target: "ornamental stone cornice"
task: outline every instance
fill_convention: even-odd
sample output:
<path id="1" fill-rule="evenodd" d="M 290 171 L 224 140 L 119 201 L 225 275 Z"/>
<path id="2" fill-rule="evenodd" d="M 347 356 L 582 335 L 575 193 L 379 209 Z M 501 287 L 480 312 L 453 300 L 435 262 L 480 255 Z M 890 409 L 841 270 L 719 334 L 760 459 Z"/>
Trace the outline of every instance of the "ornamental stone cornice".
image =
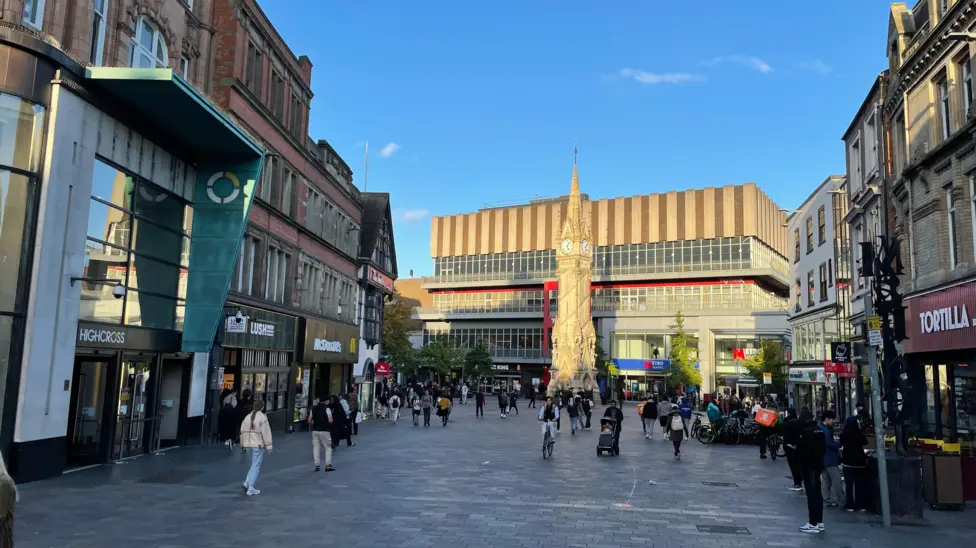
<path id="1" fill-rule="evenodd" d="M 934 64 L 944 56 L 948 50 L 960 42 L 946 38 L 949 32 L 959 32 L 970 27 L 976 20 L 976 9 L 972 2 L 959 2 L 946 13 L 946 18 L 939 22 L 937 27 L 921 38 L 921 44 L 905 61 L 898 71 L 898 77 L 889 97 L 886 102 L 885 108 L 890 111 L 901 99 L 902 95 L 912 89 Z"/>

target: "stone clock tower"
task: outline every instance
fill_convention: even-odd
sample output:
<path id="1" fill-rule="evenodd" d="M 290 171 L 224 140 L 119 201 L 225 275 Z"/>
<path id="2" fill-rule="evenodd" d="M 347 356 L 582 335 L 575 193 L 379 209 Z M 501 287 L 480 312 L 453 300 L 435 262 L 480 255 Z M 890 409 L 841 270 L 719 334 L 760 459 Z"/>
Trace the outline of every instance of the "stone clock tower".
<path id="1" fill-rule="evenodd" d="M 551 386 L 556 389 L 579 389 L 590 390 L 595 387 L 595 350 L 596 336 L 591 317 L 592 244 L 590 240 L 590 230 L 583 212 L 574 149 L 574 166 L 567 213 L 556 246 L 558 293 L 558 309 L 552 333 L 552 349 Z"/>

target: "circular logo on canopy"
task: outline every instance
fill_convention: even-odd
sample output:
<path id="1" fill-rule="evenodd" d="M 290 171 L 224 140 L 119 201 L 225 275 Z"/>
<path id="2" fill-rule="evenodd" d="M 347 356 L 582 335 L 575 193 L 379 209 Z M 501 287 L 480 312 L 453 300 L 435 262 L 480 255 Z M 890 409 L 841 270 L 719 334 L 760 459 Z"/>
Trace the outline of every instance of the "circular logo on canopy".
<path id="1" fill-rule="evenodd" d="M 143 183 L 140 183 L 138 189 L 141 198 L 147 202 L 156 203 L 160 202 L 166 199 L 167 197 L 165 192 L 159 192 L 158 194 L 154 194 L 151 190 L 147 188 L 147 184 Z"/>
<path id="2" fill-rule="evenodd" d="M 237 177 L 234 173 L 228 171 L 226 172 L 218 172 L 212 175 L 208 181 L 207 186 L 207 192 L 208 196 L 214 203 L 221 204 L 227 204 L 232 202 L 236 199 L 240 192 L 240 183 Z M 215 191 L 215 187 L 219 181 L 224 179 L 228 180 L 232 186 L 230 193 L 223 197 L 219 196 Z"/>

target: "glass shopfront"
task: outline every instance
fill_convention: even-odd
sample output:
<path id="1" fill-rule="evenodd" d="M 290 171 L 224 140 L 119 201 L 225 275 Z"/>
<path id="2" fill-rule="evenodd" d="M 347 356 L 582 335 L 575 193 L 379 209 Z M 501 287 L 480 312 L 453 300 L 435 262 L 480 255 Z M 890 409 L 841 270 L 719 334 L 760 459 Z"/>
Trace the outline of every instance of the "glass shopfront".
<path id="1" fill-rule="evenodd" d="M 0 258 L 0 363 L 0 414 L 3 418 L 2 437 L 3 447 L 12 439 L 15 410 L 3 411 L 8 406 L 5 397 L 9 389 L 15 395 L 18 389 L 8 380 L 11 370 L 19 370 L 21 341 L 24 329 L 26 300 L 35 229 L 36 205 L 45 119 L 45 108 L 5 93 L 0 93 Z M 15 372 L 13 382 L 18 382 Z"/>
<path id="2" fill-rule="evenodd" d="M 924 375 L 925 392 L 924 407 L 916 419 L 920 433 L 940 439 L 959 441 L 968 447 L 976 448 L 976 360 L 968 362 L 922 363 L 920 369 L 914 369 Z"/>
<path id="3" fill-rule="evenodd" d="M 261 309 L 228 303 L 228 309 L 239 309 L 242 318 L 229 317 L 224 325 L 223 358 L 223 376 L 222 389 L 231 389 L 240 397 L 245 390 L 249 390 L 255 400 L 265 401 L 265 410 L 274 429 L 283 428 L 290 423 L 289 391 L 296 385 L 291 383 L 293 357 L 296 346 L 296 318 Z"/>
<path id="4" fill-rule="evenodd" d="M 303 369 L 308 368 L 311 373 L 308 405 L 314 398 L 325 399 L 331 395 L 345 394 L 351 391 L 353 376 L 353 366 L 358 359 L 359 328 L 354 325 L 331 321 L 306 318 L 299 366 Z"/>

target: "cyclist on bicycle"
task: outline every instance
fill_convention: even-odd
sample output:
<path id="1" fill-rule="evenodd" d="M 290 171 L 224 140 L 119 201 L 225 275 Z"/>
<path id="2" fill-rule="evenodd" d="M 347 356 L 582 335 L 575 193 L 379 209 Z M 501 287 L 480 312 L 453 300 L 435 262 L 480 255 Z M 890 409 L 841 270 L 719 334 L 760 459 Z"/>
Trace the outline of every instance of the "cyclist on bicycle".
<path id="1" fill-rule="evenodd" d="M 539 421 L 543 421 L 542 433 L 544 438 L 547 430 L 548 430 L 552 438 L 554 439 L 556 432 L 556 422 L 559 418 L 560 415 L 558 406 L 554 405 L 552 396 L 547 396 L 545 400 L 545 405 L 539 409 Z"/>

